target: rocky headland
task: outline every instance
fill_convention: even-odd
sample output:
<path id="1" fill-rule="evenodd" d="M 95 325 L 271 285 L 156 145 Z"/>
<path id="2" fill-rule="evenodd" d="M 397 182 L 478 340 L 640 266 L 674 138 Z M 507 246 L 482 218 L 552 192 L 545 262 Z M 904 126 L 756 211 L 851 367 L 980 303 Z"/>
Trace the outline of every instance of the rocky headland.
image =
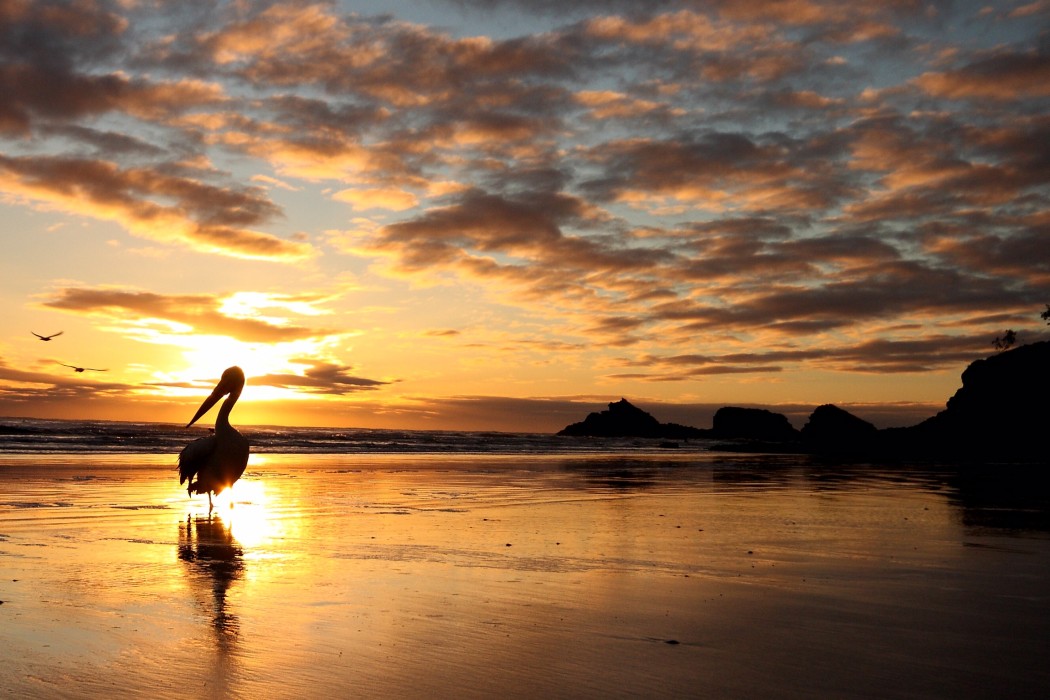
<path id="1" fill-rule="evenodd" d="M 711 430 L 662 422 L 623 399 L 609 404 L 608 410 L 589 414 L 584 421 L 567 426 L 558 435 L 673 439 L 706 438 L 726 441 L 722 448 L 749 451 L 784 451 L 883 459 L 912 458 L 975 461 L 1042 461 L 1046 458 L 1050 429 L 1050 342 L 1036 342 L 972 362 L 962 374 L 962 386 L 947 402 L 945 410 L 913 427 L 877 429 L 874 425 L 830 403 L 816 408 L 802 429 L 797 431 L 784 415 L 758 408 L 724 407 L 716 412 Z"/>
<path id="2" fill-rule="evenodd" d="M 1050 341 L 1021 346 L 971 363 L 962 374 L 962 385 L 948 401 L 944 410 L 915 426 L 880 431 L 880 447 L 883 451 L 910 455 L 978 459 L 984 461 L 1045 460 L 1050 444 Z"/>

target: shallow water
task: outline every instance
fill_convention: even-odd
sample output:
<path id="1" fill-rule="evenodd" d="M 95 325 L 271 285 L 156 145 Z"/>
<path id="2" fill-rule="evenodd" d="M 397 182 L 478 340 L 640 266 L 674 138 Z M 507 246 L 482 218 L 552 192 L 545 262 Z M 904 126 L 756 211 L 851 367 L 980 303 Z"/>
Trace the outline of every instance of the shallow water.
<path id="1" fill-rule="evenodd" d="M 122 455 L 2 457 L 0 473 L 0 696 L 9 697 L 438 697 L 1038 697 L 1050 683 L 1045 658 L 1050 638 L 1050 532 L 1045 496 L 1018 483 L 1030 477 L 812 464 L 798 456 L 624 455 L 414 455 L 256 455 L 229 503 L 209 515 L 207 500 L 180 491 L 169 457 Z"/>

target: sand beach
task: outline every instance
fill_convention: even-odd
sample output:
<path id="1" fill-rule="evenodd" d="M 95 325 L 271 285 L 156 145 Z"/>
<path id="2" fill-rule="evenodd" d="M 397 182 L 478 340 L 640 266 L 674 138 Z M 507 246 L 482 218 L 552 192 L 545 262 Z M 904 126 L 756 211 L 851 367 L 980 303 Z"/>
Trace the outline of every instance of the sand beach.
<path id="1" fill-rule="evenodd" d="M 206 499 L 180 491 L 169 455 L 0 455 L 0 695 L 6 698 L 579 697 L 1040 697 L 1050 683 L 1045 660 L 1050 640 L 1050 549 L 1045 504 L 1007 487 L 994 499 L 948 472 L 918 468 L 837 467 L 788 456 L 665 453 L 648 455 L 256 455 L 232 497 L 209 515 Z"/>

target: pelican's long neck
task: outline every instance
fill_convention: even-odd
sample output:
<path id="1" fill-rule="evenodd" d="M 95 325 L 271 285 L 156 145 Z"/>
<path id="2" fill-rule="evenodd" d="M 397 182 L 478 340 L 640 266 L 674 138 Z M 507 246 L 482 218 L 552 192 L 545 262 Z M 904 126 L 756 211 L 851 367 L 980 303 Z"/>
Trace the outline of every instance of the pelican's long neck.
<path id="1" fill-rule="evenodd" d="M 220 428 L 233 430 L 229 420 L 229 416 L 241 393 L 243 387 L 237 387 L 231 391 L 227 397 L 223 402 L 217 415 L 215 425 L 217 430 Z"/>

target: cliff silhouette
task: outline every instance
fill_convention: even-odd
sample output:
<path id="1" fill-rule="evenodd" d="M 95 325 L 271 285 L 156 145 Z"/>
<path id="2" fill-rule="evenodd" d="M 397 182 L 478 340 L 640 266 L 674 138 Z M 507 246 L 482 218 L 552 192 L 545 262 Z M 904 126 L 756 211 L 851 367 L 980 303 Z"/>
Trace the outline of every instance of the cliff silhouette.
<path id="1" fill-rule="evenodd" d="M 947 401 L 945 410 L 915 426 L 880 431 L 880 447 L 884 452 L 984 460 L 1044 460 L 1047 453 L 1050 417 L 1050 342 L 1045 341 L 1021 346 L 971 363 L 962 374 L 962 387 Z"/>
<path id="2" fill-rule="evenodd" d="M 624 399 L 610 404 L 607 411 L 589 414 L 585 420 L 568 426 L 557 434 L 575 436 L 659 438 L 667 439 L 708 438 L 731 441 L 719 448 L 753 451 L 784 451 L 857 457 L 947 459 L 966 461 L 1045 461 L 1050 410 L 1050 341 L 1027 344 L 971 363 L 962 374 L 962 387 L 947 401 L 945 410 L 912 427 L 881 429 L 830 403 L 816 408 L 800 432 L 781 414 L 757 408 L 723 407 L 716 412 L 711 430 L 661 422 Z"/>

